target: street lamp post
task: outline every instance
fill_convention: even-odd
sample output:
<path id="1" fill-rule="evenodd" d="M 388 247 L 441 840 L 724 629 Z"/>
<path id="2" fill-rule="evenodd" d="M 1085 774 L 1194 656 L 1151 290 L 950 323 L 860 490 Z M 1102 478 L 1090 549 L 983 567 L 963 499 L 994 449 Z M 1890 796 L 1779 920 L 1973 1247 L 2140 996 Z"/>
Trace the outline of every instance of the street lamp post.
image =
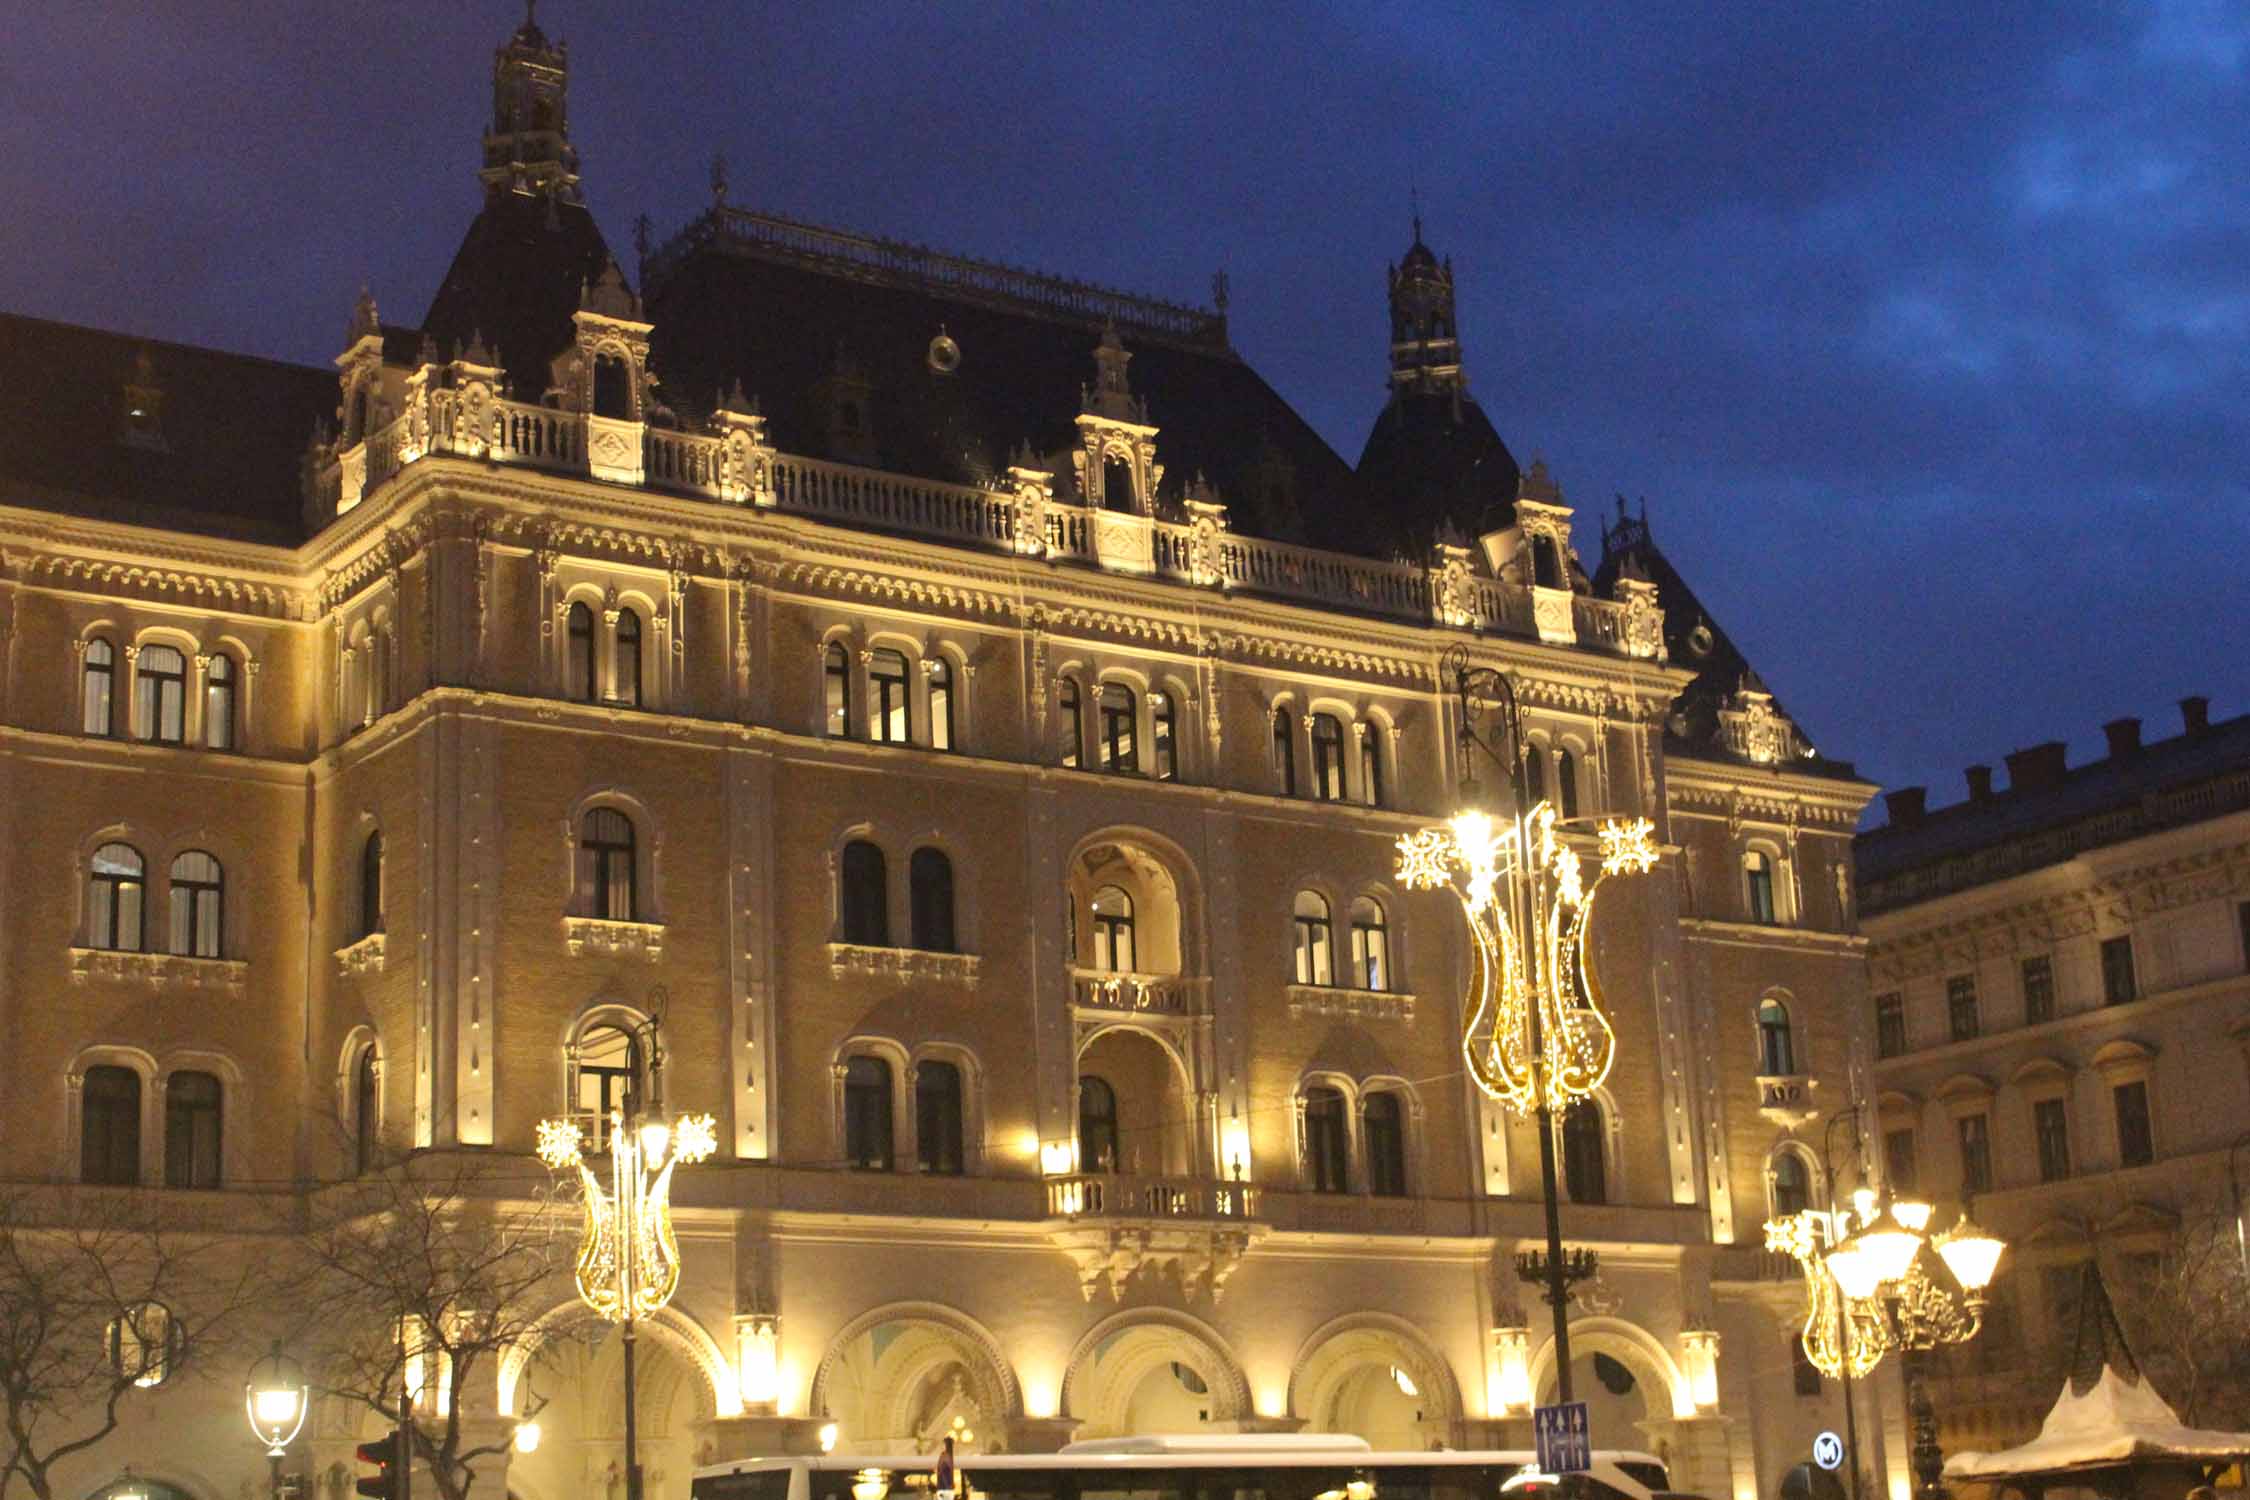
<path id="1" fill-rule="evenodd" d="M 624 1109 L 611 1109 L 606 1140 L 592 1144 L 610 1157 L 607 1189 L 588 1164 L 586 1131 L 576 1117 L 551 1118 L 539 1124 L 538 1155 L 553 1171 L 576 1169 L 584 1195 L 585 1225 L 573 1268 L 580 1298 L 597 1316 L 619 1324 L 623 1359 L 626 1500 L 643 1500 L 637 1441 L 635 1346 L 637 1321 L 655 1314 L 670 1301 L 680 1278 L 680 1256 L 672 1224 L 669 1194 L 674 1168 L 707 1159 L 716 1149 L 715 1120 L 705 1113 L 668 1120 L 662 1103 L 660 1026 L 663 1008 L 661 991 L 652 1000 L 650 1017 L 630 1029 L 632 1044 L 647 1060 L 647 1100 L 631 1090 Z"/>
<path id="2" fill-rule="evenodd" d="M 245 1413 L 256 1438 L 266 1446 L 270 1464 L 270 1500 L 279 1500 L 283 1493 L 282 1464 L 286 1451 L 301 1430 L 309 1407 L 309 1386 L 299 1365 L 282 1353 L 281 1345 L 276 1341 L 269 1354 L 252 1364 L 245 1390 Z"/>
<path id="3" fill-rule="evenodd" d="M 1560 1401 L 1573 1400 L 1567 1305 L 1571 1283 L 1594 1273 L 1597 1262 L 1590 1249 L 1564 1255 L 1561 1233 L 1554 1139 L 1555 1119 L 1598 1089 L 1614 1061 L 1615 1041 L 1585 949 L 1596 894 L 1610 875 L 1648 872 L 1658 858 L 1650 820 L 1607 820 L 1598 824 L 1599 872 L 1590 885 L 1583 881 L 1581 854 L 1563 835 L 1568 821 L 1547 801 L 1531 802 L 1522 766 L 1529 751 L 1512 682 L 1494 669 L 1470 667 L 1465 647 L 1454 646 L 1442 659 L 1457 698 L 1464 790 L 1473 786 L 1468 751 L 1479 749 L 1506 772 L 1511 802 L 1504 818 L 1472 810 L 1398 840 L 1398 877 L 1408 889 L 1450 888 L 1460 901 L 1471 937 L 1471 977 L 1460 1044 L 1468 1072 L 1480 1090 L 1514 1112 L 1534 1118 L 1539 1134 L 1546 1250 L 1518 1256 L 1518 1274 L 1543 1284 L 1550 1308 Z M 1489 739 L 1476 729 L 1480 696 L 1498 709 L 1497 730 Z"/>

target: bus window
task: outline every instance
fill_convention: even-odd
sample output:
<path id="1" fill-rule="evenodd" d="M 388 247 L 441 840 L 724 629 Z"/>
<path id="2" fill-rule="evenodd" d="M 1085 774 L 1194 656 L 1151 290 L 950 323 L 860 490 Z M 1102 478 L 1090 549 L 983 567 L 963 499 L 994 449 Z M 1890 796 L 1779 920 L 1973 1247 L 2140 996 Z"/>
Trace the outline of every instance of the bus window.
<path id="1" fill-rule="evenodd" d="M 698 1477 L 692 1482 L 693 1500 L 787 1500 L 790 1476 L 788 1468 L 772 1468 Z"/>

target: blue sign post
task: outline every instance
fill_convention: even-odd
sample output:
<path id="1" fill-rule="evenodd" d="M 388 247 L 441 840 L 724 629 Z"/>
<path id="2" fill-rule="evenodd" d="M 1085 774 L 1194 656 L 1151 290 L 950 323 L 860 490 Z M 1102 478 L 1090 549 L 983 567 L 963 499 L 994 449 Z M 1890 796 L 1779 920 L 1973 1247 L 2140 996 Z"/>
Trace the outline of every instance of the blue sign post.
<path id="1" fill-rule="evenodd" d="M 1557 1475 L 1587 1471 L 1591 1466 L 1591 1447 L 1587 1405 L 1584 1401 L 1536 1407 L 1533 1414 L 1537 1466 L 1544 1472 Z"/>

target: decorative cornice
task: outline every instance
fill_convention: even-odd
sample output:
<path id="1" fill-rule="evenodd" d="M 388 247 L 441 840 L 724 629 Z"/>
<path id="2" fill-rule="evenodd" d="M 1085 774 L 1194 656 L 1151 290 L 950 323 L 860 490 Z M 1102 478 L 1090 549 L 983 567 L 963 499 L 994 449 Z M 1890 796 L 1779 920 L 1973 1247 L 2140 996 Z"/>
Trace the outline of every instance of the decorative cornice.
<path id="1" fill-rule="evenodd" d="M 832 976 L 839 978 L 850 972 L 892 975 L 902 978 L 925 978 L 972 984 L 978 976 L 979 955 L 831 942 L 828 946 Z"/>
<path id="2" fill-rule="evenodd" d="M 333 952 L 338 977 L 373 974 L 382 972 L 386 966 L 386 942 L 384 932 L 374 932 Z"/>
<path id="3" fill-rule="evenodd" d="M 1413 994 L 1382 991 L 1372 991 L 1315 985 L 1290 985 L 1286 991 L 1289 1014 L 1293 1018 L 1313 1016 L 1413 1023 L 1417 1001 Z"/>
<path id="4" fill-rule="evenodd" d="M 95 979 L 119 981 L 165 990 L 223 990 L 237 998 L 243 993 L 248 967 L 247 961 L 190 957 L 158 953 L 74 947 L 69 950 L 69 973 L 73 985 L 85 985 Z"/>
<path id="5" fill-rule="evenodd" d="M 572 958 L 591 955 L 637 957 L 652 963 L 661 960 L 666 929 L 663 924 L 601 919 L 567 915 L 562 919 L 566 946 Z"/>

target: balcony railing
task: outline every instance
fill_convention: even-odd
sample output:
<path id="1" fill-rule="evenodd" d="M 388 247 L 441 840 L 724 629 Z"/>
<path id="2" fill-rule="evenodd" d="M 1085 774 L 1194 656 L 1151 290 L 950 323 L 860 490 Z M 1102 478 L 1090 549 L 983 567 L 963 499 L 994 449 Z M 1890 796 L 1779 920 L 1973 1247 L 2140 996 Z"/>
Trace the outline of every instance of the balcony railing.
<path id="1" fill-rule="evenodd" d="M 335 453 L 310 476 L 308 499 L 316 523 L 345 512 L 425 455 L 450 454 L 574 475 L 635 476 L 648 488 L 945 542 L 992 553 L 1041 558 L 1391 619 L 1567 642 L 1621 656 L 1659 655 L 1662 635 L 1643 619 L 1635 630 L 1627 603 L 1579 594 L 1535 601 L 1531 589 L 1475 573 L 1460 549 L 1446 549 L 1431 564 L 1366 559 L 1226 531 L 1223 506 L 1195 506 L 1187 523 L 1092 509 L 1059 502 L 1033 482 L 1016 489 L 954 484 L 778 452 L 762 445 L 762 422 L 751 413 L 722 413 L 708 432 L 639 427 L 640 465 L 615 450 L 637 425 L 498 397 L 490 390 L 491 371 L 455 365 L 448 387 L 443 367 L 431 367 L 409 386 L 409 408 L 388 424 Z M 589 457 L 588 424 L 601 421 L 602 456 Z"/>
<path id="2" fill-rule="evenodd" d="M 1085 1009 L 1168 1016 L 1182 1016 L 1197 1013 L 1203 981 L 1191 977 L 1094 970 L 1073 966 L 1070 971 L 1071 1003 Z"/>
<path id="3" fill-rule="evenodd" d="M 1145 1177 L 1079 1172 L 1045 1179 L 1048 1212 L 1051 1217 L 1174 1220 L 1246 1220 L 1256 1216 L 1257 1192 L 1251 1184 L 1189 1178 Z"/>

